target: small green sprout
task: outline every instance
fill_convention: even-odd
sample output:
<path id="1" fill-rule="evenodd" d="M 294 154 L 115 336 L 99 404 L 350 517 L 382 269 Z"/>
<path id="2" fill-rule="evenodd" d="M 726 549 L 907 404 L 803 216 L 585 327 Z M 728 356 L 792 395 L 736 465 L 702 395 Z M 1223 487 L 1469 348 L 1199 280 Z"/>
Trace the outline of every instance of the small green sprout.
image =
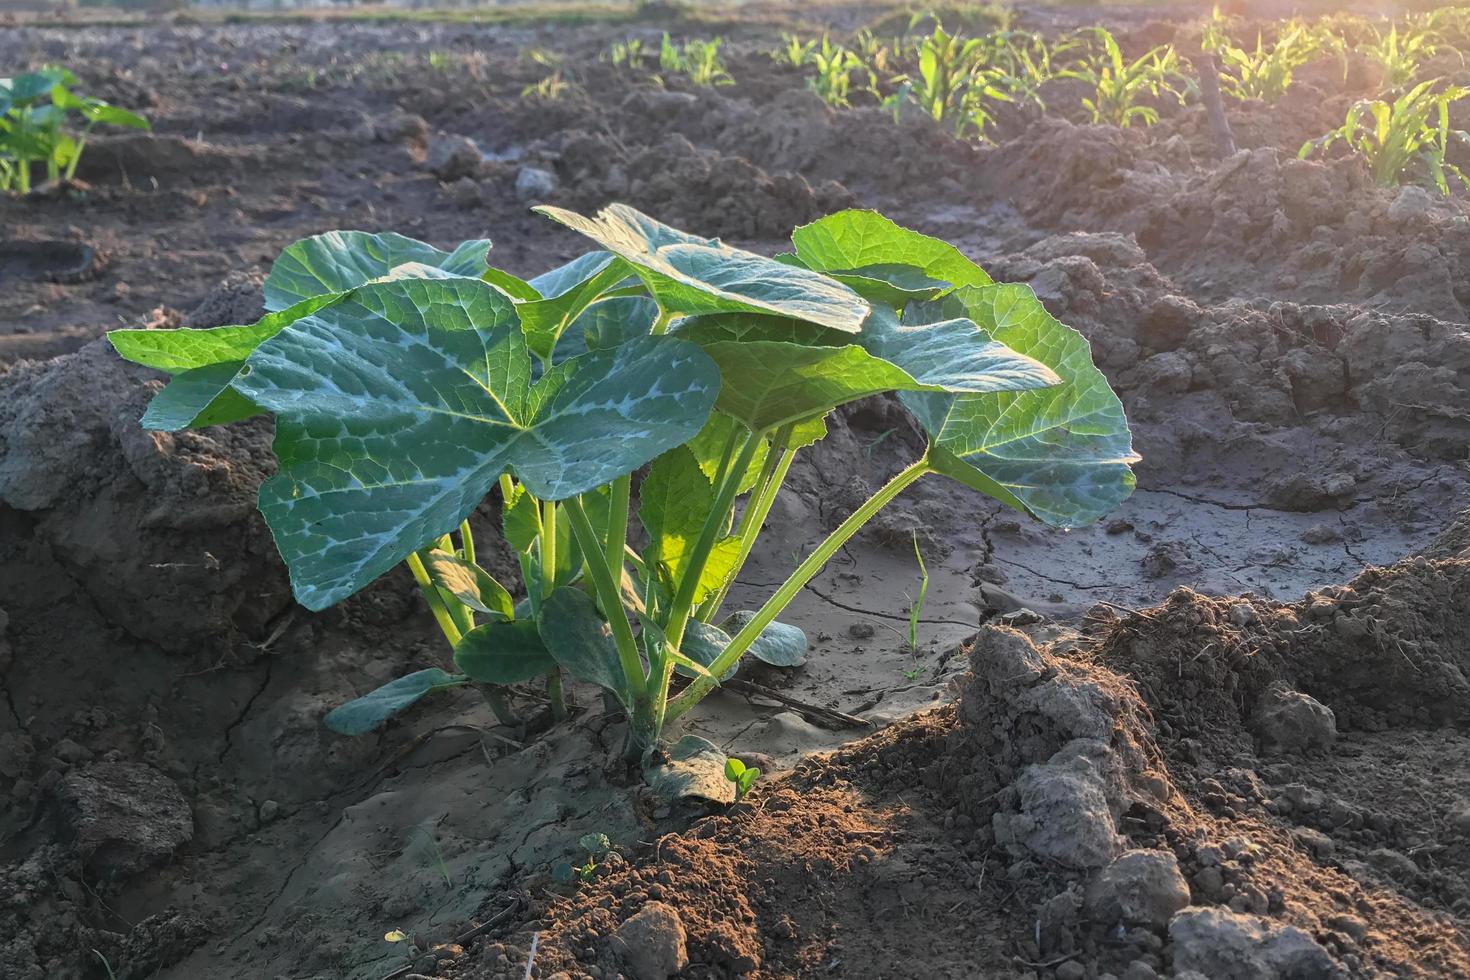
<path id="1" fill-rule="evenodd" d="M 588 833 L 579 838 L 578 845 L 587 857 L 586 861 L 579 865 L 564 860 L 553 865 L 551 872 L 554 880 L 562 884 L 587 883 L 594 878 L 600 861 L 612 850 L 612 843 L 605 833 Z"/>
<path id="2" fill-rule="evenodd" d="M 814 51 L 817 42 L 813 40 L 803 40 L 798 35 L 791 33 L 782 33 L 783 46 L 770 52 L 771 60 L 798 68 L 804 67 L 808 62 Z"/>
<path id="3" fill-rule="evenodd" d="M 918 628 L 926 602 L 929 585 L 929 574 L 924 562 L 918 540 L 917 532 L 913 534 L 913 545 L 921 577 L 921 583 L 917 598 L 911 602 L 909 618 L 908 643 L 910 651 L 917 654 L 918 650 Z"/>
<path id="4" fill-rule="evenodd" d="M 724 769 L 725 778 L 734 784 L 737 803 L 741 801 L 750 791 L 762 775 L 762 770 L 757 767 L 748 767 L 739 759 L 732 757 L 726 761 Z"/>
<path id="5" fill-rule="evenodd" d="M 1266 47 L 1258 33 L 1254 52 L 1249 52 L 1228 42 L 1221 45 L 1217 53 L 1225 71 L 1219 76 L 1222 90 L 1236 100 L 1259 100 L 1269 103 L 1277 101 L 1291 85 L 1295 70 L 1308 63 L 1322 52 L 1321 38 L 1301 28 L 1285 30 L 1270 47 Z"/>
<path id="6" fill-rule="evenodd" d="M 1458 49 L 1446 43 L 1436 42 L 1436 31 L 1426 22 L 1415 23 L 1409 22 L 1401 35 L 1398 23 L 1393 23 L 1385 35 L 1378 26 L 1370 27 L 1371 40 L 1357 46 L 1356 50 L 1382 69 L 1382 84 L 1385 89 L 1395 89 L 1408 85 L 1415 79 L 1424 63 L 1439 54 L 1448 52 L 1463 57 Z"/>
<path id="7" fill-rule="evenodd" d="M 681 46 L 675 43 L 666 31 L 661 40 L 659 56 L 660 67 L 664 72 L 684 74 L 695 86 L 707 87 L 734 85 L 734 79 L 727 70 L 719 52 L 724 39 L 719 37 L 712 39 L 689 39 Z"/>
<path id="8" fill-rule="evenodd" d="M 645 49 L 643 40 L 639 38 L 633 38 L 626 41 L 613 43 L 610 50 L 610 60 L 614 66 L 627 68 L 636 71 L 641 71 L 645 69 L 650 56 L 649 52 Z"/>

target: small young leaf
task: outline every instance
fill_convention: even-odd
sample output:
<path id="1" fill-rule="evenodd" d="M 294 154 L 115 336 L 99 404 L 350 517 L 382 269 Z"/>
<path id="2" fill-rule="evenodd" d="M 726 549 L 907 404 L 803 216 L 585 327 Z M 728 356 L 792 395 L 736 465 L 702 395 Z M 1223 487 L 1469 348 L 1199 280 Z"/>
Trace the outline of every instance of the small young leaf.
<path id="1" fill-rule="evenodd" d="M 469 678 L 461 674 L 451 674 L 439 668 L 429 668 L 403 676 L 380 687 L 366 695 L 338 707 L 325 716 L 324 725 L 331 730 L 344 735 L 360 735 L 377 728 L 389 718 L 409 707 L 431 691 L 467 684 Z"/>
<path id="2" fill-rule="evenodd" d="M 504 534 L 508 544 L 517 552 L 527 552 L 538 538 L 542 529 L 541 514 L 536 502 L 521 484 L 515 484 L 510 499 L 504 503 L 502 521 Z"/>
<path id="3" fill-rule="evenodd" d="M 746 765 L 740 760 L 731 756 L 725 763 L 725 775 L 727 779 L 733 782 L 738 782 L 746 771 Z"/>
<path id="4" fill-rule="evenodd" d="M 729 644 L 732 635 L 719 628 L 692 618 L 686 626 L 682 647 L 682 653 L 686 659 L 698 665 L 698 669 L 680 662 L 676 663 L 676 672 L 683 676 L 692 677 L 701 676 L 714 680 L 717 685 L 735 676 L 739 665 L 732 666 L 719 679 L 714 679 L 707 669 Z"/>
<path id="5" fill-rule="evenodd" d="M 578 843 L 582 849 L 595 859 L 604 855 L 612 849 L 612 842 L 605 833 L 590 833 L 580 836 Z"/>
<path id="6" fill-rule="evenodd" d="M 568 861 L 563 860 L 555 863 L 551 869 L 552 878 L 560 884 L 573 884 L 577 879 L 577 869 Z"/>
<path id="7" fill-rule="evenodd" d="M 988 285 L 992 281 L 986 272 L 948 243 L 902 227 L 877 212 L 868 210 L 846 210 L 825 217 L 796 229 L 791 236 L 797 255 L 808 268 L 818 271 L 858 271 L 866 267 L 899 265 L 915 268 L 923 275 L 958 287 Z"/>
<path id="8" fill-rule="evenodd" d="M 543 206 L 533 209 L 591 238 L 629 262 L 663 309 L 681 314 L 713 313 L 738 311 L 792 317 L 848 333 L 858 333 L 868 309 L 867 303 L 849 288 L 825 276 L 727 246 L 717 240 L 698 238 L 663 224 L 625 205 L 613 204 L 591 219 L 559 208 Z"/>
<path id="9" fill-rule="evenodd" d="M 408 934 L 396 929 L 385 933 L 384 940 L 391 943 L 397 943 L 405 941 L 409 939 Z"/>
<path id="10" fill-rule="evenodd" d="M 520 683 L 546 674 L 556 668 L 557 664 L 541 639 L 537 624 L 534 620 L 517 620 L 510 622 L 493 622 L 479 626 L 466 633 L 454 648 L 455 665 L 470 678 L 481 683 L 504 684 Z"/>
<path id="11" fill-rule="evenodd" d="M 686 446 L 694 455 L 702 472 L 712 484 L 717 475 L 724 448 L 733 434 L 738 440 L 748 433 L 744 426 L 729 416 L 716 412 L 712 412 L 701 430 Z M 743 494 L 751 490 L 758 479 L 770 447 L 763 439 L 741 481 L 738 493 Z"/>
<path id="12" fill-rule="evenodd" d="M 485 570 L 456 556 L 434 549 L 422 554 L 425 567 L 434 583 L 471 609 L 508 620 L 514 619 L 514 604 L 509 592 Z"/>
<path id="13" fill-rule="evenodd" d="M 806 662 L 808 642 L 804 632 L 800 628 L 773 620 L 764 628 L 756 639 L 747 649 L 747 653 L 772 666 L 791 668 L 800 666 Z M 755 613 L 751 611 L 739 611 L 730 615 L 720 624 L 722 629 L 732 637 L 747 625 L 754 617 Z"/>
<path id="14" fill-rule="evenodd" d="M 295 242 L 286 248 L 276 260 L 264 284 L 265 307 L 269 312 L 284 310 L 304 299 L 346 291 L 386 276 L 395 268 L 410 263 L 419 263 L 456 275 L 478 277 L 487 270 L 486 257 L 492 243 L 487 239 L 466 241 L 451 252 L 445 252 L 423 242 L 393 233 L 375 234 L 357 231 L 332 231 Z"/>
<path id="15" fill-rule="evenodd" d="M 626 690 L 617 650 L 608 625 L 599 614 L 593 600 L 578 589 L 564 586 L 553 591 L 543 603 L 538 623 L 540 635 L 548 651 L 558 664 L 579 680 L 595 684 L 614 693 L 626 707 L 630 699 Z"/>

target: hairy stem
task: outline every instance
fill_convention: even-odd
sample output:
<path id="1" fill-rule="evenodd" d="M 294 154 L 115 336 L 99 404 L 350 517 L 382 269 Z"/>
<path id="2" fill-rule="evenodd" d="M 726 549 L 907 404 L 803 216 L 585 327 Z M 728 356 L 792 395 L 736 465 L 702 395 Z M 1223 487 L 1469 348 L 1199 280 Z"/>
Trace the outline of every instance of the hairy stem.
<path id="1" fill-rule="evenodd" d="M 607 566 L 614 574 L 615 579 L 621 580 L 621 572 L 624 566 L 631 491 L 631 474 L 625 474 L 614 481 L 611 486 L 610 516 L 604 551 Z"/>
<path id="2" fill-rule="evenodd" d="M 843 545 L 903 490 L 932 469 L 926 456 L 901 471 L 856 510 L 818 546 L 767 601 L 708 668 L 710 674 L 717 678 L 738 662 L 739 658 Z M 713 689 L 713 682 L 699 676 L 668 705 L 667 720 L 673 721 L 687 712 Z"/>
<path id="3" fill-rule="evenodd" d="M 475 546 L 471 528 L 468 518 L 460 524 L 461 549 L 465 561 L 474 564 L 476 560 Z"/>
<path id="4" fill-rule="evenodd" d="M 456 646 L 462 638 L 462 632 L 429 575 L 419 554 L 414 552 L 404 560 L 421 589 L 428 605 L 451 647 Z"/>
<path id="5" fill-rule="evenodd" d="M 548 501 L 543 504 L 542 532 L 540 537 L 543 587 L 543 600 L 552 590 L 555 580 L 557 553 L 556 502 Z"/>
<path id="6" fill-rule="evenodd" d="M 571 522 L 571 528 L 582 549 L 586 566 L 597 597 L 609 622 L 628 689 L 636 703 L 647 699 L 647 682 L 629 621 L 622 605 L 620 591 L 599 549 L 599 540 L 578 497 L 570 497 L 563 503 Z"/>

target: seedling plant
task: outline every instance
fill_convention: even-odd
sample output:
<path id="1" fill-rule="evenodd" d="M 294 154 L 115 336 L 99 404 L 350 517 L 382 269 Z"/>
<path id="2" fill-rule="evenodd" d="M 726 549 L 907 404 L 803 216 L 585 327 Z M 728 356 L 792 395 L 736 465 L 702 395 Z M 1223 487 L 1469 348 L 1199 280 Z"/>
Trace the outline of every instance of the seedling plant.
<path id="1" fill-rule="evenodd" d="M 1470 144 L 1470 133 L 1449 128 L 1449 105 L 1470 96 L 1470 89 L 1454 85 L 1435 93 L 1435 81 L 1421 83 L 1394 101 L 1375 100 L 1359 102 L 1349 109 L 1345 122 L 1341 127 L 1303 145 L 1298 156 L 1304 159 L 1315 153 L 1324 153 L 1340 142 L 1365 162 L 1377 183 L 1383 186 L 1397 186 L 1407 178 L 1426 178 L 1444 195 L 1451 194 L 1451 178 L 1470 190 L 1470 182 L 1461 168 L 1446 159 L 1451 143 Z"/>
<path id="2" fill-rule="evenodd" d="M 1274 104 L 1291 86 L 1294 72 L 1318 56 L 1323 51 L 1319 37 L 1301 28 L 1293 28 L 1282 33 L 1268 48 L 1258 34 L 1253 52 L 1226 42 L 1216 51 L 1225 69 L 1219 79 L 1222 91 L 1236 100 L 1259 100 Z"/>
<path id="3" fill-rule="evenodd" d="M 445 638 L 453 663 L 419 669 L 331 712 L 326 723 L 341 733 L 363 733 L 437 689 L 476 685 L 503 719 L 513 722 L 512 686 L 540 679 L 557 714 L 564 711 L 563 674 L 600 687 L 628 720 L 630 761 L 655 752 L 662 733 L 737 670 L 746 655 L 787 667 L 805 657 L 806 635 L 777 618 L 836 552 L 894 498 L 925 475 L 942 474 L 1060 528 L 1098 520 L 1132 491 L 1134 454 L 1124 414 L 1080 335 L 1051 317 L 1026 285 L 998 284 L 954 248 L 867 211 L 842 211 L 795 230 L 792 251 L 774 260 L 680 231 L 616 204 L 591 217 L 545 206 L 539 213 L 592 239 L 595 249 L 529 281 L 489 266 L 490 242 L 476 239 L 448 252 L 396 235 L 336 231 L 294 243 L 277 259 L 265 284 L 266 317 L 253 324 L 202 330 L 121 330 L 108 335 L 124 358 L 173 374 L 141 421 L 166 432 L 273 414 L 279 473 L 262 484 L 259 502 L 303 607 L 324 610 L 405 563 Z M 895 391 L 930 439 L 928 448 L 846 518 L 756 608 L 726 610 L 730 589 L 753 550 L 796 454 L 825 435 L 824 416 L 847 401 Z M 504 537 L 519 559 L 526 594 L 518 600 L 479 563 L 470 517 L 496 491 Z"/>
<path id="4" fill-rule="evenodd" d="M 147 130 L 150 124 L 141 116 L 97 98 L 76 93 L 77 77 L 65 68 L 50 67 L 0 80 L 0 192 L 11 191 L 24 195 L 31 192 L 33 165 L 44 166 L 48 181 L 72 180 L 93 129 L 99 125 L 114 125 Z"/>
<path id="5" fill-rule="evenodd" d="M 1128 129 L 1135 120 L 1149 127 L 1158 121 L 1159 115 L 1155 107 L 1143 101 L 1147 97 L 1170 97 L 1183 104 L 1193 88 L 1193 82 L 1181 69 L 1177 53 L 1171 46 L 1157 46 L 1132 61 L 1126 60 L 1112 32 L 1098 26 L 1091 31 L 1098 45 L 1079 66 L 1068 71 L 1066 76 L 1081 79 L 1093 88 L 1093 94 L 1082 101 L 1093 124 L 1109 124 Z"/>
<path id="6" fill-rule="evenodd" d="M 593 880 L 600 862 L 604 860 L 613 847 L 607 835 L 600 833 L 588 833 L 579 838 L 578 845 L 586 859 L 579 864 L 563 860 L 552 866 L 551 872 L 553 879 L 562 884 L 586 883 Z"/>
<path id="7" fill-rule="evenodd" d="M 730 757 L 725 763 L 724 774 L 727 781 L 733 784 L 735 792 L 735 802 L 740 802 L 750 791 L 762 775 L 762 770 L 757 767 L 748 767 L 741 759 Z"/>

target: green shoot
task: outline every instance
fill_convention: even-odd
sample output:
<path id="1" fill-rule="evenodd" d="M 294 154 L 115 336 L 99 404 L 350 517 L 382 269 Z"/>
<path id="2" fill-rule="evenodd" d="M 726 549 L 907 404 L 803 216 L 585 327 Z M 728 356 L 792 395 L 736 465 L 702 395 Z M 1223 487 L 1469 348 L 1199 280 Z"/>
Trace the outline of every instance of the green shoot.
<path id="1" fill-rule="evenodd" d="M 762 770 L 757 767 L 748 767 L 739 759 L 732 757 L 726 761 L 724 772 L 726 780 L 734 784 L 735 792 L 735 802 L 739 803 L 750 791 L 762 775 Z"/>
<path id="2" fill-rule="evenodd" d="M 916 532 L 913 537 L 913 544 L 921 578 L 920 588 L 917 598 L 911 602 L 908 629 L 908 645 L 911 653 L 918 654 L 918 628 L 926 601 L 929 584 L 929 575 L 922 556 Z"/>
<path id="3" fill-rule="evenodd" d="M 666 31 L 662 38 L 659 56 L 660 67 L 664 72 L 684 74 L 695 86 L 705 87 L 724 86 L 734 84 L 734 80 L 727 70 L 719 52 L 724 39 L 718 37 L 710 40 L 692 39 L 685 41 L 682 47 L 674 43 Z"/>
<path id="4" fill-rule="evenodd" d="M 817 42 L 813 40 L 802 40 L 798 35 L 790 33 L 782 33 L 782 46 L 770 52 L 771 58 L 778 63 L 785 64 L 797 68 L 805 67 L 813 54 Z"/>
<path id="5" fill-rule="evenodd" d="M 1377 184 L 1396 187 L 1406 179 L 1426 179 L 1444 195 L 1451 194 L 1451 177 L 1467 188 L 1470 184 L 1462 170 L 1446 159 L 1451 141 L 1470 144 L 1470 134 L 1449 127 L 1449 105 L 1470 95 L 1470 89 L 1452 85 L 1437 93 L 1432 90 L 1435 82 L 1422 82 L 1392 103 L 1381 100 L 1362 101 L 1352 106 L 1342 127 L 1303 145 L 1298 156 L 1304 158 L 1326 151 L 1340 142 L 1366 163 Z"/>
<path id="6" fill-rule="evenodd" d="M 593 880 L 600 862 L 612 849 L 611 840 L 603 833 L 589 833 L 579 838 L 578 845 L 587 859 L 578 865 L 568 861 L 561 861 L 552 866 L 551 873 L 554 880 L 563 884 L 587 883 Z"/>
<path id="7" fill-rule="evenodd" d="M 644 71 L 651 54 L 645 50 L 643 39 L 634 38 L 623 42 L 615 42 L 610 49 L 610 60 L 614 66 L 623 67 L 636 71 Z"/>
<path id="8" fill-rule="evenodd" d="M 1399 25 L 1394 23 L 1386 34 L 1376 27 L 1370 27 L 1371 40 L 1357 46 L 1356 50 L 1382 69 L 1382 86 L 1387 89 L 1396 89 L 1410 84 L 1418 74 L 1424 62 L 1443 52 L 1460 54 L 1457 48 L 1435 41 L 1435 32 L 1425 25 L 1407 24 L 1403 33 L 1399 32 Z"/>

